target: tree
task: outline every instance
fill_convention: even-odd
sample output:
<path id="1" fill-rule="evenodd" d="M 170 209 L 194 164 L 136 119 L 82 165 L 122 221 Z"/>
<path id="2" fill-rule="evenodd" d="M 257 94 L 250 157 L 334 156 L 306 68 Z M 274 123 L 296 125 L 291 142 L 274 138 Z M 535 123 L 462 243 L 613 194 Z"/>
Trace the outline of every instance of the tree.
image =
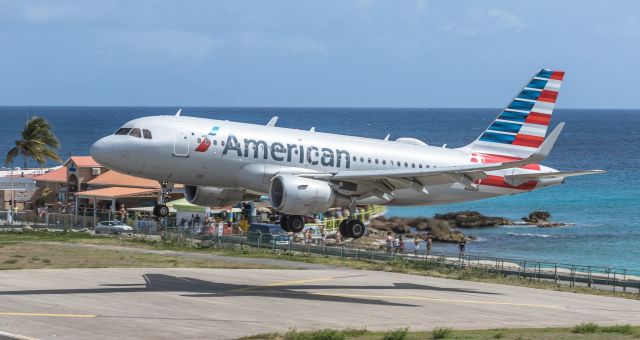
<path id="1" fill-rule="evenodd" d="M 58 154 L 59 142 L 52 130 L 48 122 L 42 117 L 34 117 L 28 120 L 21 134 L 22 139 L 15 141 L 15 147 L 8 151 L 5 162 L 5 165 L 13 162 L 15 158 L 19 155 L 23 156 L 24 168 L 26 168 L 29 157 L 42 166 L 49 160 L 63 162 Z"/>

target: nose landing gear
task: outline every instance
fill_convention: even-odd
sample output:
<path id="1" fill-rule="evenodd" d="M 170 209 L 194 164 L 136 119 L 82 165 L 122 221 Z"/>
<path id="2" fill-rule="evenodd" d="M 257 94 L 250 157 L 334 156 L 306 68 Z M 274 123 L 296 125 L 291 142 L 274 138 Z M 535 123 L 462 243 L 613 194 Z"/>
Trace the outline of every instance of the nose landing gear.
<path id="1" fill-rule="evenodd" d="M 159 196 L 157 204 L 154 207 L 153 212 L 154 216 L 163 218 L 169 214 L 169 209 L 166 204 L 166 200 L 170 197 L 169 195 L 173 189 L 174 183 L 169 182 L 165 181 L 159 181 L 162 189 L 161 195 Z"/>

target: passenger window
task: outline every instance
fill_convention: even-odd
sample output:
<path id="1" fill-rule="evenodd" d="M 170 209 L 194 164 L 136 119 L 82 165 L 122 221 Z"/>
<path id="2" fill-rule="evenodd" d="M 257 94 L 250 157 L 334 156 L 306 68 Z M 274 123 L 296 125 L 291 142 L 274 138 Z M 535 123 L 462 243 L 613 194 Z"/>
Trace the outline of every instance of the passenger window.
<path id="1" fill-rule="evenodd" d="M 405 167 L 408 167 L 408 163 L 406 161 L 404 164 Z"/>
<path id="2" fill-rule="evenodd" d="M 146 139 L 152 139 L 152 135 L 150 131 L 151 130 L 144 129 L 142 130 L 143 134 L 143 137 Z"/>
<path id="3" fill-rule="evenodd" d="M 368 158 L 368 163 L 371 163 L 371 158 Z"/>
<path id="4" fill-rule="evenodd" d="M 419 164 L 419 168 L 423 168 L 423 165 L 421 164 Z"/>
<path id="5" fill-rule="evenodd" d="M 213 145 L 217 145 L 217 140 L 213 140 Z"/>
<path id="6" fill-rule="evenodd" d="M 131 130 L 131 128 L 122 128 L 118 129 L 115 133 L 117 135 L 127 135 Z"/>
<path id="7" fill-rule="evenodd" d="M 415 168 L 415 163 L 412 163 L 412 168 Z"/>
<path id="8" fill-rule="evenodd" d="M 382 163 L 384 165 L 386 165 L 386 160 L 383 160 Z"/>
<path id="9" fill-rule="evenodd" d="M 355 156 L 353 156 L 353 162 L 356 162 L 357 161 L 357 157 Z"/>
<path id="10" fill-rule="evenodd" d="M 141 138 L 142 137 L 141 130 L 138 128 L 133 128 L 129 134 L 129 135 L 137 138 Z"/>
<path id="11" fill-rule="evenodd" d="M 379 160 L 377 159 L 375 159 L 375 164 L 379 164 Z"/>
<path id="12" fill-rule="evenodd" d="M 401 164 L 398 160 L 397 165 L 399 168 L 401 165 Z"/>

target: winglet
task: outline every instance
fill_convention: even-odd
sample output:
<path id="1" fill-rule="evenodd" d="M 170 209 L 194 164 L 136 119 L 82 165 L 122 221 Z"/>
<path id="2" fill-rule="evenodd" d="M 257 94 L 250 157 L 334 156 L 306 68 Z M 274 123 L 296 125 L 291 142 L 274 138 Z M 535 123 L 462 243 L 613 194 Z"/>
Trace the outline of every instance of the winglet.
<path id="1" fill-rule="evenodd" d="M 175 113 L 175 117 L 179 117 L 181 114 L 182 109 L 181 108 Z"/>
<path id="2" fill-rule="evenodd" d="M 266 125 L 266 126 L 270 127 L 274 127 L 279 117 L 277 116 L 273 116 L 270 120 Z"/>
<path id="3" fill-rule="evenodd" d="M 388 141 L 390 137 L 390 133 L 389 135 L 388 133 L 384 139 L 384 141 Z"/>

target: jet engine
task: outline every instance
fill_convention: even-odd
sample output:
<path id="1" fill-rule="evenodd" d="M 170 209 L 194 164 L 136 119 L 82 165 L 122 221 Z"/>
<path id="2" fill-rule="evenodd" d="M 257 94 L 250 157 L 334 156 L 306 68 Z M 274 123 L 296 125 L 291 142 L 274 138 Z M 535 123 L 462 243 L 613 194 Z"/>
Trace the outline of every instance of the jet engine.
<path id="1" fill-rule="evenodd" d="M 217 187 L 204 186 L 184 185 L 185 193 L 185 197 L 189 203 L 202 206 L 211 206 L 218 207 L 232 205 L 236 204 L 242 201 L 244 195 L 242 191 L 221 188 Z"/>
<path id="2" fill-rule="evenodd" d="M 350 201 L 347 197 L 339 194 L 333 190 L 328 182 L 289 175 L 279 175 L 272 179 L 270 190 L 270 196 L 273 207 L 280 212 L 292 215 L 309 215 L 324 212 L 335 206 L 348 206 Z"/>

